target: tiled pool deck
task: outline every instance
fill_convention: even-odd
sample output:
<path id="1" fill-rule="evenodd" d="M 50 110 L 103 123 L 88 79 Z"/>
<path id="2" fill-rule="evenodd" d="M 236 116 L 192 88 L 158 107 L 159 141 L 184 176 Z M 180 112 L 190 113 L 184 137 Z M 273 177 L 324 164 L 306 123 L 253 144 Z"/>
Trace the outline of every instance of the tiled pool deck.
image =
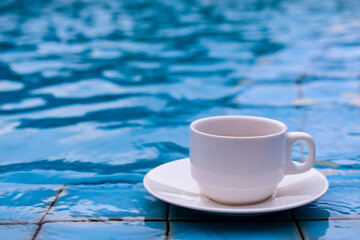
<path id="1" fill-rule="evenodd" d="M 214 1 L 109 0 L 105 1 L 35 1 L 0 1 L 0 239 L 248 239 L 359 239 L 360 232 L 360 1 Z M 329 191 L 318 201 L 296 209 L 267 215 L 232 217 L 188 210 L 159 201 L 146 192 L 142 183 L 143 176 L 151 169 L 161 164 L 188 156 L 188 125 L 193 120 L 212 115 L 253 115 L 273 118 L 285 122 L 291 131 L 304 131 L 313 135 L 317 146 L 316 168 L 326 175 L 330 183 Z M 302 146 L 296 146 L 293 155 L 301 159 L 306 151 Z"/>

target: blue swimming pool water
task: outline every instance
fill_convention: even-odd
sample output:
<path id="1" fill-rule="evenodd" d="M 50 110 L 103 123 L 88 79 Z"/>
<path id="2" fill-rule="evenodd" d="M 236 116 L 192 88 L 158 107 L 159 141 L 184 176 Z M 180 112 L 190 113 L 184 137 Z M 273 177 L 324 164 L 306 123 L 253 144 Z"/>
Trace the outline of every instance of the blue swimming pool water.
<path id="1" fill-rule="evenodd" d="M 188 126 L 191 121 L 206 116 L 238 114 L 270 117 L 285 122 L 291 131 L 306 131 L 314 136 L 317 146 L 317 166 L 330 178 L 331 194 L 352 195 L 345 202 L 329 201 L 320 202 L 292 216 L 313 219 L 334 216 L 350 218 L 360 213 L 359 189 L 360 145 L 360 5 L 358 1 L 213 1 L 117 0 L 97 1 L 24 1 L 0 1 L 0 181 L 4 182 L 0 195 L 0 222 L 38 222 L 60 189 L 64 189 L 56 203 L 44 219 L 62 220 L 135 217 L 149 219 L 166 219 L 167 205 L 147 195 L 141 184 L 143 176 L 152 168 L 166 162 L 188 156 Z M 303 156 L 304 148 L 296 147 L 293 154 L 299 159 Z M 170 207 L 170 217 L 181 217 L 182 212 Z M 58 229 L 69 227 L 61 224 Z M 154 224 L 160 229 L 165 226 Z"/>

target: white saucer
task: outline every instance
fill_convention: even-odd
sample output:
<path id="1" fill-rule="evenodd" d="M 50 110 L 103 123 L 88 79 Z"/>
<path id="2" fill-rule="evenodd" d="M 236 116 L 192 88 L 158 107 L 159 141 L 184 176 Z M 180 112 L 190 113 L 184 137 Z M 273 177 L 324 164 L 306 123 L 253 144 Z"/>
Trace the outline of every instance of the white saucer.
<path id="1" fill-rule="evenodd" d="M 202 195 L 197 184 L 192 178 L 190 174 L 190 162 L 188 158 L 164 164 L 153 169 L 144 177 L 144 185 L 147 191 L 154 196 L 159 199 L 172 204 L 183 207 L 203 211 L 230 214 L 255 214 L 272 212 L 285 210 L 305 205 L 314 201 L 324 195 L 328 188 L 329 184 L 325 176 L 315 169 L 312 169 L 305 173 L 294 175 L 288 175 L 279 183 L 276 194 L 264 201 L 256 204 L 239 206 L 225 205 L 215 202 Z"/>

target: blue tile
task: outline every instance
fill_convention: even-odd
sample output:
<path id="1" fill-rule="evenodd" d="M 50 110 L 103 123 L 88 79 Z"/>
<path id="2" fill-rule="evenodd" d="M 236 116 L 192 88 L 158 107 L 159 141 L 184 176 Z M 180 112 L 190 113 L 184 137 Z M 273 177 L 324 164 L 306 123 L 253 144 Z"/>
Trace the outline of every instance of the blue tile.
<path id="1" fill-rule="evenodd" d="M 330 187 L 327 193 L 322 197 L 318 200 L 313 203 L 294 209 L 293 211 L 295 219 L 328 219 L 345 218 L 349 219 L 354 218 L 358 218 L 360 214 L 360 187 Z"/>
<path id="2" fill-rule="evenodd" d="M 311 134 L 315 140 L 317 151 L 317 160 L 329 160 L 341 158 L 352 158 L 358 155 L 360 143 L 360 125 L 357 123 L 360 122 L 360 115 L 358 109 L 354 108 L 326 107 L 328 108 L 314 108 L 306 111 L 305 124 L 302 130 Z"/>
<path id="3" fill-rule="evenodd" d="M 14 81 L 5 80 L 1 80 L 0 83 L 0 92 L 14 91 L 18 91 L 24 88 L 24 84 L 20 82 Z"/>
<path id="4" fill-rule="evenodd" d="M 295 63 L 288 59 L 283 59 L 286 61 L 276 61 L 282 57 L 275 54 L 274 55 L 258 59 L 259 64 L 253 65 L 245 74 L 245 78 L 256 83 L 261 82 L 273 83 L 282 82 L 286 82 L 293 83 L 302 73 L 305 67 L 304 64 L 298 63 L 300 62 Z"/>
<path id="5" fill-rule="evenodd" d="M 235 92 L 234 87 L 230 86 L 209 83 L 205 86 L 194 81 L 186 81 L 186 79 L 180 83 L 159 83 L 155 85 L 146 85 L 134 87 L 135 86 L 119 86 L 103 79 L 87 79 L 72 83 L 66 83 L 45 87 L 32 91 L 32 94 L 37 95 L 46 94 L 50 94 L 57 98 L 86 98 L 107 95 L 116 95 L 129 93 L 136 94 L 151 94 L 155 95 L 160 94 L 170 94 L 174 99 L 191 100 L 213 100 L 220 99 Z M 155 99 L 148 99 L 148 101 L 144 101 L 142 105 L 148 106 L 161 101 L 159 98 L 154 101 L 149 101 Z M 194 69 L 194 71 L 198 71 L 194 64 L 186 66 L 180 66 L 180 68 L 187 68 Z M 204 65 L 198 65 L 199 70 L 203 69 Z M 173 65 L 170 69 L 175 67 Z"/>
<path id="6" fill-rule="evenodd" d="M 71 240 L 96 239 L 106 239 L 110 240 L 121 239 L 165 239 L 166 223 L 162 222 L 143 222 L 138 222 L 67 222 L 47 223 L 42 226 L 37 238 L 39 240 L 60 240 L 67 239 Z"/>
<path id="7" fill-rule="evenodd" d="M 351 94 L 354 94 L 358 92 L 359 85 L 360 85 L 358 81 L 340 81 L 342 82 L 334 81 L 325 80 L 321 81 L 318 81 L 307 83 L 302 86 L 303 96 L 304 98 L 312 101 L 317 104 L 338 105 L 351 105 L 352 101 Z"/>
<path id="8" fill-rule="evenodd" d="M 142 182 L 144 175 L 151 169 L 161 164 L 169 161 L 183 158 L 188 156 L 189 135 L 189 124 L 196 119 L 216 115 L 224 115 L 224 109 L 217 107 L 197 111 L 188 106 L 189 111 L 177 119 L 165 114 L 148 119 L 132 123 L 136 126 L 127 123 L 111 122 L 102 124 L 96 123 L 83 123 L 73 126 L 44 129 L 33 138 L 33 130 L 23 129 L 5 133 L 0 135 L 0 142 L 4 142 L 0 146 L 0 160 L 3 164 L 0 168 L 0 181 L 9 182 L 41 184 L 45 181 L 50 184 L 67 184 L 71 185 L 84 184 L 96 184 L 106 182 L 126 182 L 137 183 Z M 58 111 L 69 114 L 80 114 L 92 110 L 82 106 Z M 21 145 L 22 151 L 15 151 L 17 144 Z M 43 148 L 44 141 L 47 147 Z M 56 115 L 55 109 L 52 113 Z"/>
<path id="9" fill-rule="evenodd" d="M 359 187 L 360 185 L 360 171 L 351 169 L 353 168 L 357 168 L 360 161 L 343 159 L 338 159 L 340 160 L 330 161 L 332 162 L 327 162 L 321 161 L 322 165 L 320 166 L 319 165 L 320 161 L 318 161 L 318 167 L 322 167 L 326 164 L 326 166 L 330 165 L 334 168 L 324 168 L 318 169 L 324 174 L 325 174 L 330 184 L 330 188 L 341 187 Z M 353 163 L 356 162 L 356 164 Z M 347 169 L 344 168 L 349 168 Z"/>
<path id="10" fill-rule="evenodd" d="M 156 155 L 156 149 L 143 149 L 143 152 L 129 140 L 133 132 L 128 128 L 109 131 L 100 128 L 101 124 L 80 124 L 75 127 L 62 127 L 51 129 L 46 129 L 36 134 L 36 138 L 33 137 L 33 131 L 24 129 L 4 134 L 0 136 L 1 141 L 7 141 L 0 148 L 3 153 L 0 159 L 6 166 L 7 171 L 2 171 L 0 177 L 0 181 L 12 182 L 41 184 L 44 180 L 48 183 L 55 184 L 71 184 L 113 181 L 117 181 L 133 179 L 138 182 L 142 181 L 143 175 L 130 170 L 139 170 L 144 164 L 146 168 L 158 165 L 153 159 Z M 131 164 L 136 160 L 133 159 L 137 159 L 141 166 L 135 167 Z M 22 151 L 15 151 L 17 144 L 22 145 Z M 95 147 L 101 145 L 102 150 L 100 151 Z M 77 110 L 69 110 L 71 112 L 80 112 Z M 22 171 L 16 171 L 19 167 Z M 45 141 L 47 147 L 44 148 Z"/>
<path id="11" fill-rule="evenodd" d="M 91 218 L 96 219 L 120 218 L 127 219 L 165 219 L 166 209 L 167 205 L 163 202 L 156 199 L 148 193 L 147 193 L 142 184 L 106 184 L 102 185 L 92 185 L 70 186 L 65 189 L 60 197 L 50 211 L 46 217 L 46 220 L 60 220 L 83 219 Z"/>
<path id="12" fill-rule="evenodd" d="M 267 219 L 275 219 L 290 220 L 291 216 L 290 211 L 284 211 L 273 213 L 268 214 L 252 215 L 225 215 L 217 214 L 206 212 L 193 210 L 176 206 L 174 205 L 170 205 L 169 219 L 172 220 L 195 220 L 193 219 L 200 220 L 222 220 L 245 221 L 257 221 Z"/>
<path id="13" fill-rule="evenodd" d="M 340 61 L 335 59 L 331 59 L 326 55 L 329 51 L 325 51 L 323 56 L 317 60 L 313 62 L 311 66 L 310 66 L 304 79 L 304 81 L 317 81 L 327 79 L 336 81 L 341 82 L 358 79 L 359 71 L 358 67 L 360 63 L 358 59 Z M 344 52 L 341 54 L 345 55 Z"/>
<path id="14" fill-rule="evenodd" d="M 262 107 L 266 106 L 279 107 L 287 107 L 292 106 L 297 97 L 297 87 L 293 84 L 269 84 L 259 85 L 255 84 L 248 89 L 241 93 L 237 96 L 236 101 L 240 104 L 244 106 L 255 106 Z"/>
<path id="15" fill-rule="evenodd" d="M 47 209 L 53 201 L 60 187 L 52 185 L 32 185 L 20 184 L 0 183 L 0 222 L 8 222 L 12 223 L 27 222 L 38 222 L 45 213 Z"/>
<path id="16" fill-rule="evenodd" d="M 340 62 L 346 62 L 351 61 L 353 62 L 359 60 L 360 51 L 360 47 L 357 45 L 344 44 L 336 45 L 335 44 L 329 48 L 328 51 L 326 51 L 322 57 L 326 59 L 336 61 L 343 60 Z M 349 31 L 356 29 L 350 24 L 346 26 L 348 32 Z M 344 40 L 345 42 L 345 39 L 341 39 Z M 358 25 L 357 28 L 358 30 Z"/>
<path id="17" fill-rule="evenodd" d="M 267 55 L 258 57 L 255 63 L 251 65 L 248 71 L 242 73 L 245 78 L 256 83 L 260 82 L 261 83 L 265 82 L 268 83 L 280 83 L 282 82 L 293 83 L 301 76 L 306 72 L 309 67 L 309 63 L 316 57 L 321 54 L 321 49 L 314 47 L 314 42 L 307 41 L 303 39 L 301 41 L 297 41 L 296 44 L 291 44 L 280 50 Z"/>
<path id="18" fill-rule="evenodd" d="M 9 182 L 41 184 L 45 181 L 50 184 L 95 184 L 105 182 L 131 182 L 135 183 L 142 182 L 145 173 L 162 163 L 188 156 L 188 125 L 181 123 L 181 119 L 174 123 L 162 122 L 166 126 L 153 128 L 125 127 L 117 126 L 113 123 L 107 125 L 99 124 L 81 124 L 71 127 L 61 127 L 53 129 L 45 129 L 33 139 L 32 130 L 21 130 L 0 135 L 0 150 L 1 154 L 0 160 L 3 164 L 0 168 L 0 181 Z M 205 111 L 195 116 L 201 117 L 211 115 Z M 14 151 L 19 143 L 23 151 Z M 45 141 L 47 144 L 45 149 L 43 146 Z M 98 146 L 102 146 L 100 151 Z"/>
<path id="19" fill-rule="evenodd" d="M 352 44 L 356 42 L 356 38 L 350 37 L 352 31 L 358 31 L 358 27 L 357 30 L 350 25 L 345 25 L 341 38 L 338 34 L 338 37 L 332 36 L 332 38 L 326 39 L 331 43 L 328 46 L 327 50 L 323 52 L 319 58 L 315 60 L 311 66 L 309 66 L 308 70 L 307 79 L 314 81 L 315 80 L 329 79 L 334 80 L 341 82 L 351 79 L 357 80 L 359 74 L 359 69 L 358 67 L 360 63 L 358 56 L 359 49 L 357 44 Z"/>
<path id="20" fill-rule="evenodd" d="M 35 225 L 29 224 L 31 225 L 0 225 L 0 239 L 13 240 L 28 239 L 32 239 L 33 236 L 35 232 L 38 227 L 39 226 Z"/>
<path id="21" fill-rule="evenodd" d="M 193 240 L 198 239 L 248 239 L 285 239 L 301 239 L 300 235 L 294 222 L 290 221 L 271 221 L 267 222 L 170 222 L 170 239 L 189 239 Z"/>
<path id="22" fill-rule="evenodd" d="M 321 221 L 299 221 L 300 228 L 303 234 L 306 239 L 325 239 L 329 240 L 342 239 L 358 239 L 360 235 L 360 220 L 325 220 Z"/>

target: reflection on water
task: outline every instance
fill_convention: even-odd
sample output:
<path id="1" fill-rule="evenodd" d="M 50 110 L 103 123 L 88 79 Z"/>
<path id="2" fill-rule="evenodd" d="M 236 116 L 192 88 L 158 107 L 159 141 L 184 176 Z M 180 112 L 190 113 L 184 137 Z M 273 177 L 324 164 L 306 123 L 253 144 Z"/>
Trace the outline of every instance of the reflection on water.
<path id="1" fill-rule="evenodd" d="M 11 182 L 68 184 L 118 182 L 140 182 L 147 171 L 161 163 L 188 156 L 188 124 L 195 119 L 206 116 L 228 114 L 239 109 L 259 115 L 276 117 L 297 129 L 301 124 L 299 119 L 294 120 L 292 112 L 300 113 L 292 101 L 299 97 L 294 83 L 308 70 L 312 75 L 306 80 L 315 81 L 326 73 L 328 78 L 335 81 L 354 76 L 360 51 L 358 46 L 344 56 L 335 49 L 326 55 L 333 60 L 314 61 L 321 58 L 329 46 L 358 45 L 360 25 L 358 21 L 359 5 L 356 1 L 297 2 L 281 1 L 192 1 L 133 0 L 81 1 L 36 1 L 1 1 L 0 7 L 0 181 Z M 268 90 L 281 97 L 276 99 L 264 92 L 264 88 L 257 84 L 276 84 Z M 301 103 L 314 103 L 311 101 L 297 101 Z M 337 67 L 330 67 L 337 61 Z"/>

